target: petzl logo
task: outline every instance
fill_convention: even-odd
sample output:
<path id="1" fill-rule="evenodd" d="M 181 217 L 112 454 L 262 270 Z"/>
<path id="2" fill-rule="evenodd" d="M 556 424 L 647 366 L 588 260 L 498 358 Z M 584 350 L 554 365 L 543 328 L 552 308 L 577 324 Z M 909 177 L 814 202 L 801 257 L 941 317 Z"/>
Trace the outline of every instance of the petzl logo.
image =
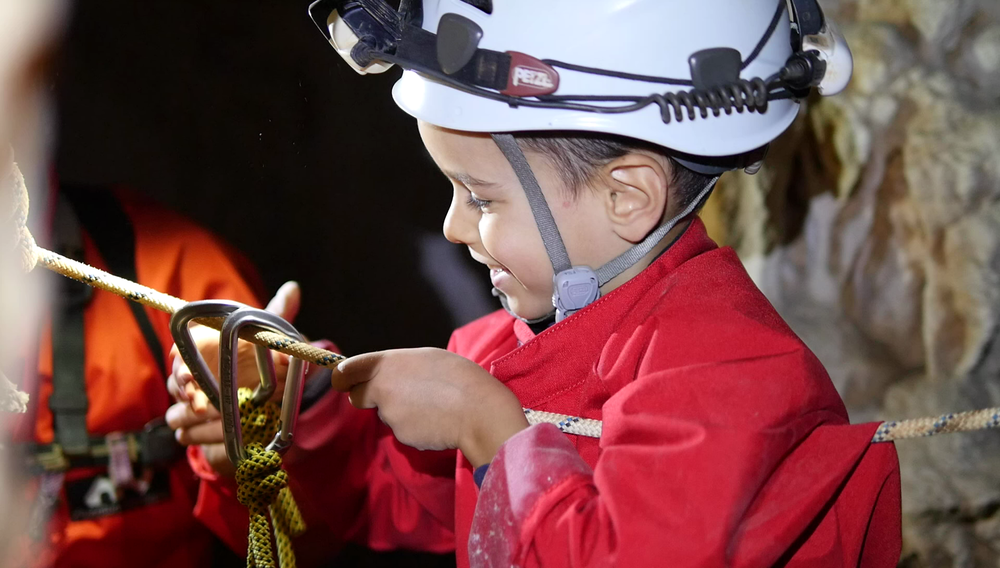
<path id="1" fill-rule="evenodd" d="M 531 56 L 519 52 L 507 51 L 511 59 L 506 88 L 500 92 L 505 95 L 526 97 L 550 94 L 557 90 L 559 82 L 559 75 L 551 66 Z"/>
<path id="2" fill-rule="evenodd" d="M 513 86 L 517 87 L 523 85 L 527 85 L 547 90 L 555 87 L 554 83 L 546 70 L 523 66 L 514 67 Z"/>

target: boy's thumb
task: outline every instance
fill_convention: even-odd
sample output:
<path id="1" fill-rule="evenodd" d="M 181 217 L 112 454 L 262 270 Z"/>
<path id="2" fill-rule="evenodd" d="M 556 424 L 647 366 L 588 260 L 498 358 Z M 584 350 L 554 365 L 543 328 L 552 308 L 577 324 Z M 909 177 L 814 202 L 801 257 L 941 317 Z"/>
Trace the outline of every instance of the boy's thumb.
<path id="1" fill-rule="evenodd" d="M 301 291 L 298 283 L 294 281 L 288 281 L 280 287 L 273 297 L 268 303 L 265 310 L 279 316 L 289 322 L 293 322 L 300 308 L 301 296 Z"/>

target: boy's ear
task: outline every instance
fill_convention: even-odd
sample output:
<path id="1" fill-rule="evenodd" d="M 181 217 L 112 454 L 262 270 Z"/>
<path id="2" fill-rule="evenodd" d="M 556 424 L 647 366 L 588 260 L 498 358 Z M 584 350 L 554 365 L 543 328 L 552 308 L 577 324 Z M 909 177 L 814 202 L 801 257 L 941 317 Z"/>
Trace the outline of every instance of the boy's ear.
<path id="1" fill-rule="evenodd" d="M 615 232 L 622 238 L 633 243 L 638 243 L 660 224 L 667 204 L 670 177 L 668 167 L 653 157 L 638 153 L 632 153 L 614 160 L 605 167 L 608 185 L 608 190 L 605 195 L 605 204 L 609 218 L 613 225 Z"/>

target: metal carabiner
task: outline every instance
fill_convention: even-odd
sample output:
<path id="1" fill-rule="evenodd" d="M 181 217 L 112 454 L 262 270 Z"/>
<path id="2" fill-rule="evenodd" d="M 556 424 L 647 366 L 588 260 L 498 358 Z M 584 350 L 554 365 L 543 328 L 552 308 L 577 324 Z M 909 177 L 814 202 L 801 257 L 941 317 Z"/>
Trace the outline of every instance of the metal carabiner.
<path id="1" fill-rule="evenodd" d="M 236 363 L 240 329 L 251 325 L 286 335 L 301 342 L 304 337 L 287 321 L 272 313 L 249 307 L 244 307 L 231 313 L 223 324 L 220 343 L 220 384 L 222 405 L 220 409 L 222 413 L 227 455 L 235 466 L 246 456 L 243 448 L 238 397 L 234 396 L 236 381 Z M 300 405 L 304 383 L 304 361 L 291 356 L 284 387 L 280 418 L 281 425 L 279 431 L 266 448 L 283 454 L 291 445 Z M 261 384 L 255 391 L 253 396 L 256 403 L 266 402 L 274 392 L 276 385 L 274 369 L 270 349 L 256 345 L 255 355 L 261 376 Z"/>
<path id="2" fill-rule="evenodd" d="M 239 309 L 249 307 L 244 304 L 237 302 L 225 300 L 204 300 L 188 303 L 173 314 L 170 321 L 170 332 L 182 359 L 189 368 L 195 380 L 214 406 L 221 410 L 219 385 L 214 375 L 201 355 L 190 332 L 189 324 L 193 319 L 208 318 L 226 318 Z"/>

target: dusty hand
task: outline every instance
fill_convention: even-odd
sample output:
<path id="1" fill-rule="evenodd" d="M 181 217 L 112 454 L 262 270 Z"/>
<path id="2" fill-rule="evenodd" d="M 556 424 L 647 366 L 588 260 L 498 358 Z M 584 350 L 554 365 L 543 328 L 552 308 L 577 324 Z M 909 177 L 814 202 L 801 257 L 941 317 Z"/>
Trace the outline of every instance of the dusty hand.
<path id="1" fill-rule="evenodd" d="M 209 404 L 207 397 L 194 380 L 193 376 L 175 347 L 171 350 L 172 372 L 167 382 L 169 392 L 178 402 L 169 408 L 166 415 L 167 424 L 173 429 L 179 442 L 185 446 L 200 445 L 204 456 L 213 469 L 224 475 L 232 475 L 234 470 L 226 455 L 221 418 L 218 410 Z M 296 282 L 288 282 L 282 286 L 265 308 L 291 322 L 300 306 L 300 290 Z M 210 369 L 218 370 L 219 331 L 202 326 L 193 326 L 191 331 L 199 350 Z M 239 345 L 237 376 L 238 385 L 253 388 L 259 384 L 259 376 L 253 354 L 253 345 L 242 340 Z M 287 356 L 273 352 L 277 383 L 275 397 L 281 397 L 288 360 Z"/>
<path id="2" fill-rule="evenodd" d="M 350 394 L 350 403 L 359 408 L 378 408 L 379 416 L 393 431 L 397 439 L 403 443 L 419 449 L 438 450 L 457 448 L 477 467 L 492 460 L 497 450 L 509 437 L 528 426 L 519 402 L 513 393 L 478 365 L 456 354 L 438 349 L 425 348 L 385 351 L 356 356 L 341 363 L 331 376 L 333 388 Z"/>

